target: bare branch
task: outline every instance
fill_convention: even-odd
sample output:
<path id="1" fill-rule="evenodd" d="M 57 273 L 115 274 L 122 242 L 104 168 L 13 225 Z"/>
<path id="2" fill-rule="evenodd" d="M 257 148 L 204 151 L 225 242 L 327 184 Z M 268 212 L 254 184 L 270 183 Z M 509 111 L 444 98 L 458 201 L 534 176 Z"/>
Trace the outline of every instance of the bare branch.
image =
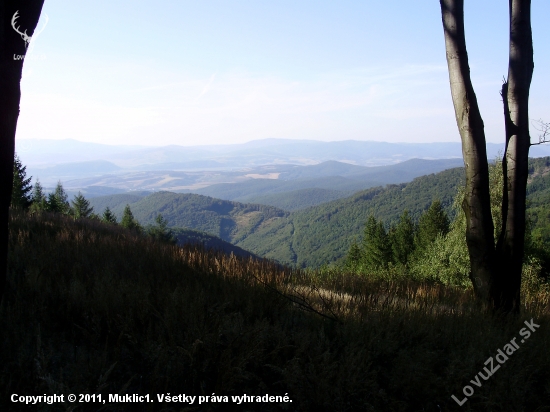
<path id="1" fill-rule="evenodd" d="M 550 143 L 550 123 L 547 123 L 540 119 L 532 123 L 536 130 L 540 132 L 539 137 L 538 135 L 539 142 L 537 143 L 532 143 L 529 145 L 533 146 L 542 144 L 546 143 Z"/>

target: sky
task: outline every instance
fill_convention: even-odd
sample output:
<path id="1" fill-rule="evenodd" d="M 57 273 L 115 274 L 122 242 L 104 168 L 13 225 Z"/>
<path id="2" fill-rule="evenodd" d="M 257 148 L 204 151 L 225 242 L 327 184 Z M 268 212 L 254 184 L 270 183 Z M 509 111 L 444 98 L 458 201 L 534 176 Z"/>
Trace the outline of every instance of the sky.
<path id="1" fill-rule="evenodd" d="M 450 94 L 439 3 L 435 0 L 395 1 L 215 0 L 97 0 L 93 1 L 46 0 L 38 29 L 24 64 L 21 105 L 16 139 L 74 139 L 97 143 L 159 146 L 172 144 L 188 146 L 238 143 L 267 138 L 306 139 L 326 141 L 369 140 L 392 142 L 460 141 Z M 508 66 L 508 2 L 501 0 L 465 1 L 465 25 L 471 74 L 484 122 L 487 142 L 503 142 L 504 131 L 500 88 Z M 532 17 L 535 69 L 531 86 L 530 118 L 550 121 L 550 25 L 546 22 L 550 12 L 549 0 L 532 0 Z M 536 139 L 536 130 L 532 128 L 532 139 Z"/>

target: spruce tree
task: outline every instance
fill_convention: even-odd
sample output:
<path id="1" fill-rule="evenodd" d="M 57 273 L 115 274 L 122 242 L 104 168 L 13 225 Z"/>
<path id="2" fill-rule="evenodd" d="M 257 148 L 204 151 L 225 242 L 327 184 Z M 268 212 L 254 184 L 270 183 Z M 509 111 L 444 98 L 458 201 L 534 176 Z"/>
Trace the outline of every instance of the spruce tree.
<path id="1" fill-rule="evenodd" d="M 359 267 L 362 262 L 363 258 L 363 254 L 361 249 L 356 240 L 354 239 L 346 257 L 346 259 L 344 267 L 349 270 L 356 271 Z"/>
<path id="2" fill-rule="evenodd" d="M 11 207 L 24 210 L 28 209 L 32 203 L 31 195 L 32 185 L 30 184 L 32 177 L 26 178 L 26 167 L 21 162 L 17 154 L 15 154 L 13 171 L 14 173 L 11 203 Z"/>
<path id="3" fill-rule="evenodd" d="M 90 217 L 93 211 L 93 207 L 90 207 L 90 202 L 79 192 L 74 198 L 72 202 L 72 209 L 73 215 L 75 219 L 86 218 Z"/>
<path id="4" fill-rule="evenodd" d="M 174 235 L 172 231 L 168 228 L 168 224 L 161 214 L 158 214 L 155 220 L 157 226 L 151 226 L 148 230 L 148 234 L 154 239 L 164 243 L 176 244 L 177 240 Z"/>
<path id="5" fill-rule="evenodd" d="M 120 225 L 125 228 L 135 230 L 141 230 L 141 226 L 139 224 L 135 219 L 132 213 L 129 205 L 127 204 L 123 212 L 123 214 Z"/>
<path id="6" fill-rule="evenodd" d="M 54 192 L 48 194 L 46 205 L 47 210 L 51 212 L 61 213 L 68 214 L 70 210 L 70 205 L 68 201 L 68 196 L 65 191 L 60 181 L 59 181 Z"/>
<path id="7" fill-rule="evenodd" d="M 107 206 L 101 218 L 102 221 L 106 223 L 116 224 L 118 223 L 116 217 L 112 212 L 108 206 Z"/>
<path id="8" fill-rule="evenodd" d="M 371 215 L 366 222 L 363 241 L 363 259 L 366 269 L 373 270 L 387 268 L 392 259 L 391 252 L 391 247 L 387 233 L 382 222 L 377 220 Z"/>
<path id="9" fill-rule="evenodd" d="M 33 188 L 32 199 L 31 211 L 41 211 L 46 210 L 47 206 L 47 200 L 43 190 L 43 188 L 38 179 L 37 179 Z"/>
<path id="10" fill-rule="evenodd" d="M 434 200 L 429 209 L 420 217 L 416 239 L 416 247 L 420 250 L 425 250 L 437 237 L 446 235 L 449 231 L 450 225 L 450 221 L 439 200 Z"/>
<path id="11" fill-rule="evenodd" d="M 393 255 L 393 260 L 397 263 L 404 265 L 407 265 L 410 256 L 414 250 L 414 246 L 415 226 L 407 210 L 405 210 L 401 216 L 399 222 L 393 229 L 390 234 L 390 239 Z"/>

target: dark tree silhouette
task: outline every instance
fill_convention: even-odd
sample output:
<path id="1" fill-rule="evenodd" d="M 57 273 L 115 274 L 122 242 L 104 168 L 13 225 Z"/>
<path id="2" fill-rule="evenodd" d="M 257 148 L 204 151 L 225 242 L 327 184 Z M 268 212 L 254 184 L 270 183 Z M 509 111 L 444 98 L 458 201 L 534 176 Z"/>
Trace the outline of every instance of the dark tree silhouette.
<path id="1" fill-rule="evenodd" d="M 31 194 L 33 187 L 31 183 L 32 177 L 27 177 L 26 172 L 26 166 L 23 165 L 17 155 L 15 155 L 14 162 L 14 170 L 13 185 L 11 201 L 11 207 L 26 210 L 29 208 L 32 203 L 32 198 Z"/>
<path id="2" fill-rule="evenodd" d="M 115 215 L 112 212 L 108 206 L 107 206 L 101 218 L 102 221 L 106 223 L 117 224 L 117 220 Z"/>
<path id="3" fill-rule="evenodd" d="M 20 86 L 23 64 L 23 60 L 13 57 L 25 55 L 27 42 L 34 32 L 40 16 L 44 0 L 1 0 L 0 5 L 0 301 L 4 293 L 6 277 L 8 245 L 8 227 L 9 211 L 13 182 L 13 175 L 15 136 L 18 117 L 21 91 Z M 26 39 L 14 29 L 12 22 L 18 11 L 15 26 L 19 28 L 19 32 L 25 33 Z"/>
<path id="4" fill-rule="evenodd" d="M 78 195 L 75 196 L 72 202 L 72 210 L 74 219 L 86 218 L 91 217 L 93 212 L 93 207 L 90 206 L 90 202 L 78 191 Z"/>
<path id="5" fill-rule="evenodd" d="M 528 108 L 529 91 L 534 66 L 531 25 L 531 0 L 509 0 L 510 28 L 508 77 L 501 90 L 504 106 L 505 128 L 505 150 L 503 164 L 502 228 L 496 246 L 490 204 L 489 175 L 483 122 L 471 81 L 465 40 L 464 25 L 463 0 L 440 0 L 451 91 L 458 128 L 461 136 L 466 175 L 466 187 L 463 208 L 465 212 L 467 225 L 466 238 L 470 258 L 471 270 L 470 276 L 477 296 L 496 311 L 519 312 L 521 276 L 525 244 L 525 233 L 526 191 L 528 171 L 528 155 L 530 144 Z"/>

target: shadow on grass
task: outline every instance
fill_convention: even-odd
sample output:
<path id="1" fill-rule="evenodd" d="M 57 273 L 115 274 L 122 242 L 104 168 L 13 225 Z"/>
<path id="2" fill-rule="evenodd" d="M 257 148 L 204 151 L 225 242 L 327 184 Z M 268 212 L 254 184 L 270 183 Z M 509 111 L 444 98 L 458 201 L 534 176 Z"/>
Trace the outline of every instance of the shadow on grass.
<path id="1" fill-rule="evenodd" d="M 160 244 L 115 226 L 89 220 L 77 221 L 54 215 L 29 215 L 12 213 L 8 289 L 0 313 L 1 340 L 0 404 L 1 410 L 88 411 L 131 411 L 230 410 L 236 408 L 230 396 L 253 395 L 288 395 L 293 403 L 247 403 L 241 410 L 338 411 L 443 411 L 448 410 L 529 411 L 550 403 L 549 311 L 547 294 L 534 295 L 521 317 L 498 323 L 477 309 L 469 292 L 427 284 L 374 282 L 343 274 L 335 281 L 310 283 L 305 272 L 292 271 L 266 261 L 243 260 L 190 247 L 182 248 Z M 461 409 L 451 397 L 463 398 L 462 389 L 483 367 L 485 361 L 519 333 L 524 321 L 532 318 L 541 326 L 497 373 L 482 384 Z M 42 404 L 29 407 L 9 402 L 12 395 L 74 394 L 101 394 L 106 404 Z M 157 394 L 228 397 L 228 402 L 158 403 Z M 154 403 L 108 403 L 109 394 L 149 394 Z"/>

